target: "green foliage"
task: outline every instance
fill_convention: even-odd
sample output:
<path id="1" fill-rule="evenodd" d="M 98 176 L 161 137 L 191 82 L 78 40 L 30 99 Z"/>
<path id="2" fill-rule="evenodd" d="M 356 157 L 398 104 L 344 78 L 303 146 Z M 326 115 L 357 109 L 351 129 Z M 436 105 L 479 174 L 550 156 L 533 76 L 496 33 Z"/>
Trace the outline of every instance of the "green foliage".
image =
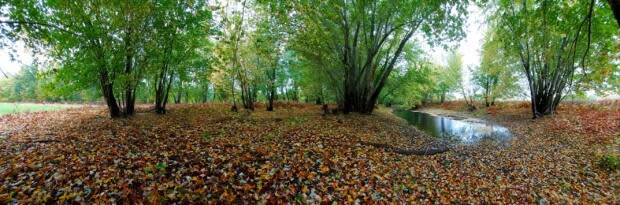
<path id="1" fill-rule="evenodd" d="M 620 157 L 619 157 L 616 155 L 606 155 L 604 156 L 603 156 L 599 159 L 598 164 L 601 168 L 611 171 L 615 171 L 620 170 Z"/>
<path id="2" fill-rule="evenodd" d="M 202 136 L 203 139 L 207 141 L 211 139 L 212 139 L 212 137 L 211 133 L 207 132 L 204 132 Z"/>
<path id="3" fill-rule="evenodd" d="M 24 66 L 17 74 L 7 79 L 0 79 L 0 101 L 17 102 L 65 102 L 69 101 L 76 102 L 87 102 L 99 100 L 100 94 L 99 96 L 94 88 L 89 88 L 76 91 L 75 88 L 60 81 L 58 81 L 57 77 L 48 73 L 52 71 L 40 71 L 37 66 Z"/>
<path id="4" fill-rule="evenodd" d="M 308 120 L 306 117 L 301 117 L 297 116 L 299 117 L 291 117 L 287 119 L 287 123 L 294 126 L 294 125 L 298 125 L 302 124 Z"/>
<path id="5" fill-rule="evenodd" d="M 160 171 L 165 171 L 168 166 L 167 163 L 163 162 L 158 162 L 155 166 L 156 169 Z"/>
<path id="6" fill-rule="evenodd" d="M 462 81 L 463 81 L 461 74 L 463 65 L 463 58 L 462 54 L 455 50 L 454 50 L 449 53 L 447 59 L 447 63 L 446 61 L 447 66 L 446 71 L 441 76 L 442 80 L 439 87 L 445 93 L 451 89 L 455 89 L 459 87 L 462 89 L 464 88 Z"/>
<path id="7" fill-rule="evenodd" d="M 381 1 L 293 1 L 290 5 L 294 30 L 293 48 L 319 72 L 323 72 L 338 86 L 337 99 L 345 112 L 353 111 L 367 113 L 372 112 L 374 105 L 383 89 L 388 78 L 397 65 L 407 43 L 414 33 L 419 32 L 426 35 L 431 44 L 439 44 L 449 41 L 459 39 L 463 36 L 462 25 L 465 14 L 465 3 L 457 1 Z"/>
<path id="8" fill-rule="evenodd" d="M 54 76 L 54 84 L 60 84 L 73 90 L 85 90 L 93 88 L 99 88 L 113 117 L 120 115 L 119 106 L 125 115 L 131 115 L 136 92 L 139 85 L 151 87 L 149 80 L 158 76 L 160 70 L 166 70 L 168 79 L 175 77 L 180 80 L 187 80 L 191 68 L 204 66 L 203 58 L 197 58 L 204 53 L 201 49 L 207 42 L 208 20 L 212 17 L 205 2 L 167 0 L 163 1 L 63 1 L 9 0 L 3 8 L 8 14 L 2 16 L 8 20 L 2 22 L 3 37 L 14 42 L 23 41 L 36 53 L 45 54 L 56 67 L 49 74 Z"/>
<path id="9" fill-rule="evenodd" d="M 38 68 L 32 66 L 22 68 L 14 77 L 2 81 L 2 85 L 0 88 L 1 99 L 5 101 L 33 101 L 39 99 L 40 92 L 40 88 L 38 80 Z"/>
<path id="10" fill-rule="evenodd" d="M 390 77 L 380 102 L 384 104 L 398 104 L 413 107 L 434 101 L 441 102 L 450 99 L 450 94 L 455 92 L 460 91 L 461 79 L 461 72 L 462 56 L 455 52 L 451 52 L 446 63 L 447 66 L 431 63 L 419 48 L 412 47 L 406 51 L 404 56 L 407 62 L 410 62 L 408 66 L 398 68 Z"/>
<path id="11" fill-rule="evenodd" d="M 523 76 L 527 80 L 532 102 L 532 109 L 534 117 L 554 113 L 557 106 L 566 94 L 593 89 L 598 90 L 605 90 L 615 83 L 606 81 L 617 76 L 618 62 L 613 60 L 618 44 L 618 27 L 611 12 L 603 2 L 593 1 L 568 1 L 554 0 L 534 1 L 530 0 L 516 1 L 502 0 L 493 5 L 494 13 L 491 18 L 491 25 L 503 43 L 505 48 L 504 55 L 521 65 Z"/>
<path id="12" fill-rule="evenodd" d="M 462 69 L 463 65 L 463 55 L 459 52 L 455 50 L 451 50 L 453 51 L 450 51 L 446 59 L 447 70 L 448 69 L 452 73 L 460 73 Z M 459 74 L 455 77 L 453 77 L 452 81 L 456 81 L 452 84 L 459 84 L 462 79 Z"/>
<path id="13" fill-rule="evenodd" d="M 482 89 L 482 96 L 487 106 L 494 104 L 496 99 L 507 98 L 515 96 L 520 88 L 518 84 L 517 72 L 519 69 L 519 65 L 515 59 L 515 58 L 506 54 L 503 48 L 503 43 L 492 30 L 486 33 L 482 50 L 482 57 L 480 66 L 473 73 L 473 83 Z"/>
<path id="14" fill-rule="evenodd" d="M 380 1 L 299 0 L 197 1 L 164 0 L 159 1 L 63 1 L 3 0 L 0 18 L 0 47 L 22 41 L 37 54 L 49 57 L 38 66 L 27 67 L 11 79 L 0 80 L 0 101 L 104 101 L 112 111 L 115 105 L 122 115 L 131 115 L 132 103 L 156 103 L 156 109 L 164 109 L 170 98 L 176 103 L 199 103 L 214 100 L 242 104 L 252 110 L 254 102 L 299 101 L 322 103 L 337 103 L 344 111 L 371 112 L 376 102 L 412 106 L 451 99 L 457 91 L 472 99 L 481 90 L 482 99 L 491 104 L 497 99 L 514 97 L 520 89 L 518 82 L 527 80 L 531 92 L 542 99 L 532 103 L 547 101 L 558 102 L 564 97 L 585 98 L 585 91 L 595 90 L 599 96 L 620 91 L 620 82 L 617 26 L 609 9 L 604 2 L 547 0 L 497 1 L 424 1 L 420 0 Z M 464 37 L 463 25 L 468 6 L 487 5 L 489 31 L 485 36 L 482 52 L 482 63 L 473 72 L 474 91 L 464 87 L 462 81 L 463 57 L 454 51 L 448 55 L 444 66 L 430 60 L 418 46 L 418 40 L 423 39 L 434 47 L 447 45 Z M 544 94 L 551 89 L 554 94 Z M 592 16 L 588 15 L 592 4 Z"/>

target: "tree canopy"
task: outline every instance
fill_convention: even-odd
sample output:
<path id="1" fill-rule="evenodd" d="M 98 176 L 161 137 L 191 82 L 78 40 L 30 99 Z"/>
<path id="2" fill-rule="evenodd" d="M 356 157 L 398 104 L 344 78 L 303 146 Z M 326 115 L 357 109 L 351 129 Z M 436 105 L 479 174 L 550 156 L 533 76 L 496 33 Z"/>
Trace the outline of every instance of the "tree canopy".
<path id="1" fill-rule="evenodd" d="M 61 100 L 102 101 L 108 106 L 111 117 L 132 116 L 136 102 L 153 104 L 155 112 L 163 114 L 169 101 L 177 103 L 229 102 L 235 112 L 239 105 L 248 110 L 254 110 L 257 103 L 265 103 L 265 109 L 273 110 L 275 101 L 301 101 L 336 105 L 339 112 L 371 113 L 377 103 L 412 106 L 461 98 L 483 101 L 486 106 L 492 106 L 496 100 L 518 98 L 524 89 L 528 91 L 534 117 L 552 114 L 561 100 L 567 97 L 583 96 L 587 91 L 594 91 L 599 95 L 618 93 L 620 85 L 618 69 L 618 25 L 614 20 L 613 1 L 503 1 L 435 1 L 299 0 L 185 1 L 175 0 L 153 1 L 59 1 L 9 0 L 0 3 L 0 44 L 7 49 L 17 42 L 23 42 L 36 53 L 46 57 L 16 76 L 2 81 L 5 90 L 23 90 L 24 99 L 5 93 L 2 100 Z M 487 28 L 481 48 L 480 65 L 465 65 L 455 46 L 466 36 L 465 29 L 470 7 L 484 8 Z M 446 59 L 436 60 L 428 53 L 427 46 L 447 50 Z M 465 73 L 471 74 L 471 82 L 466 82 Z"/>

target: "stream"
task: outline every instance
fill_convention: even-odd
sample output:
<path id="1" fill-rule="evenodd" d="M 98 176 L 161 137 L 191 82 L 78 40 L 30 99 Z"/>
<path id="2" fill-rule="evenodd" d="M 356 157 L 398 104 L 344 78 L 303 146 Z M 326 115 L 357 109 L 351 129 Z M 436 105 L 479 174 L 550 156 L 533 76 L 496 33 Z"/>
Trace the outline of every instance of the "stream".
<path id="1" fill-rule="evenodd" d="M 503 143 L 507 143 L 510 139 L 512 135 L 508 129 L 504 127 L 494 123 L 479 119 L 464 118 L 462 119 L 452 117 L 440 116 L 424 112 L 396 109 L 393 112 L 398 116 L 408 121 L 412 125 L 424 132 L 432 136 L 440 138 L 445 138 L 451 140 L 455 140 L 465 144 L 474 144 L 486 139 L 494 140 Z"/>

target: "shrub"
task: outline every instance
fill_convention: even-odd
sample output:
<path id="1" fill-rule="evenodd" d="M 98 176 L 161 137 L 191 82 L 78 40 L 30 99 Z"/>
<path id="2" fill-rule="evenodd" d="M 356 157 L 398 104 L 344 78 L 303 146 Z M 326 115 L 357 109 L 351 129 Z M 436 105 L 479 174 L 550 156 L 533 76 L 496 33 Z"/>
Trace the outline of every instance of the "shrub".
<path id="1" fill-rule="evenodd" d="M 208 132 L 204 132 L 202 136 L 203 139 L 206 140 L 210 140 L 211 138 L 211 134 Z"/>
<path id="2" fill-rule="evenodd" d="M 166 163 L 164 162 L 158 162 L 155 166 L 156 169 L 160 171 L 166 171 L 164 170 L 168 167 Z"/>
<path id="3" fill-rule="evenodd" d="M 599 166 L 604 169 L 611 171 L 613 171 L 620 170 L 620 157 L 619 157 L 616 155 L 604 155 L 606 156 L 602 156 L 599 161 Z"/>

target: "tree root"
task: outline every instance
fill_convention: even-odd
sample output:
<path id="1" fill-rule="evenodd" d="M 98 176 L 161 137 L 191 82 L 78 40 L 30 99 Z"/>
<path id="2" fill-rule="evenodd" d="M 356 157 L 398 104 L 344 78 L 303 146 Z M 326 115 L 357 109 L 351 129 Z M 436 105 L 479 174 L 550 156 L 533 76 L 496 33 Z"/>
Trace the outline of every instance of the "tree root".
<path id="1" fill-rule="evenodd" d="M 378 143 L 366 142 L 360 141 L 361 144 L 364 145 L 372 146 L 377 148 L 381 148 L 387 151 L 388 151 L 404 155 L 431 155 L 443 153 L 449 151 L 449 147 L 445 146 L 437 148 L 417 149 L 406 149 L 402 148 L 394 147 L 390 145 Z"/>

